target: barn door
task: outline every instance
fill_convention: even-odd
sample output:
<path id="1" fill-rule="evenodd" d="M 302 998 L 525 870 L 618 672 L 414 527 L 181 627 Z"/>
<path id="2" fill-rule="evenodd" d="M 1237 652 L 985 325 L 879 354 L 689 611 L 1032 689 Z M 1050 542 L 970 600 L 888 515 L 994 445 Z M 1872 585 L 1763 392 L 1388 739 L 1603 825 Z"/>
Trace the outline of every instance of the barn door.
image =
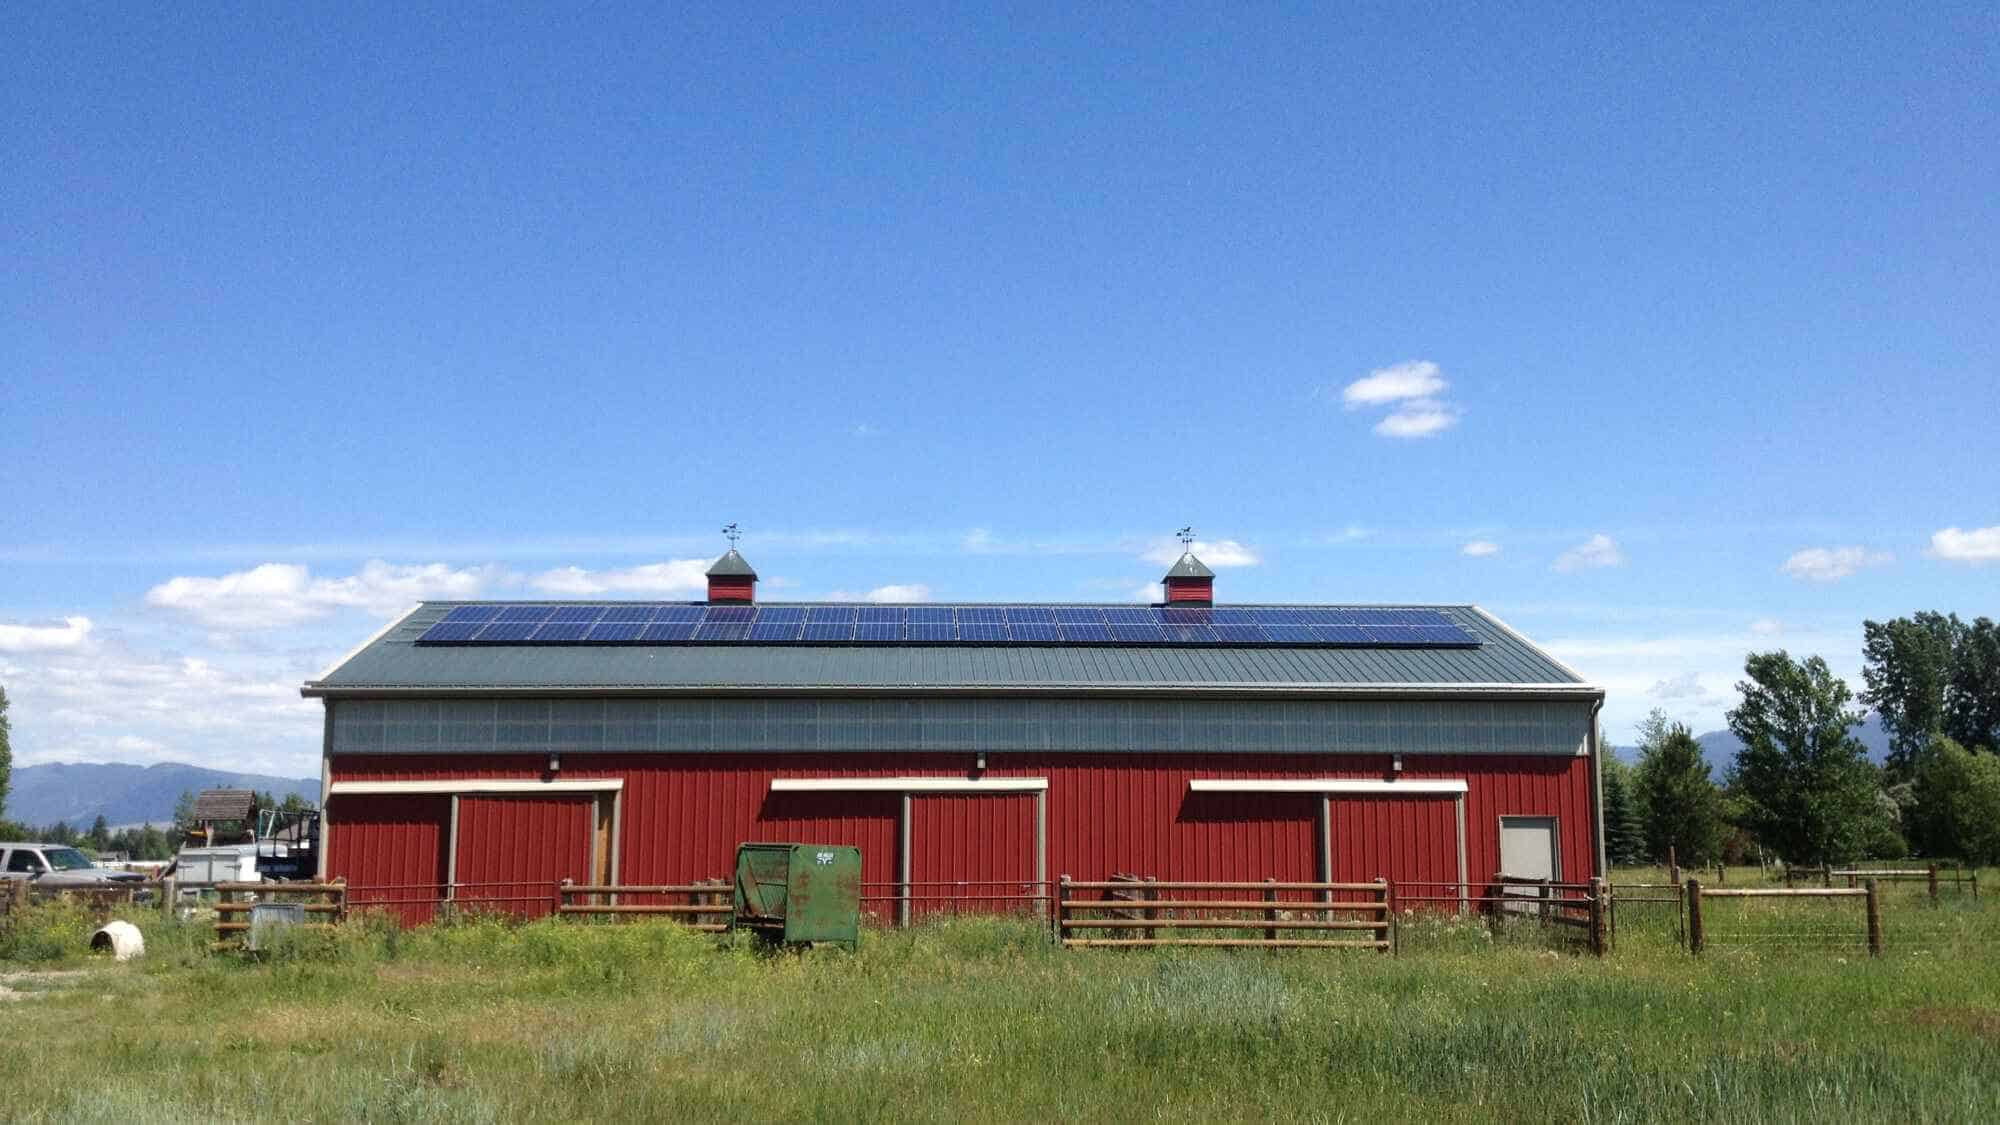
<path id="1" fill-rule="evenodd" d="M 328 813 L 333 830 L 329 835 L 328 876 L 348 881 L 347 903 L 354 908 L 382 910 L 407 926 L 433 922 L 437 906 L 446 894 L 450 798 L 445 796 L 342 795 L 333 798 Z"/>
<path id="2" fill-rule="evenodd" d="M 913 794 L 910 799 L 909 852 L 909 916 L 913 920 L 940 913 L 990 913 L 1033 912 L 1040 908 L 1036 878 L 1036 801 L 1031 793 L 997 794 Z"/>
<path id="3" fill-rule="evenodd" d="M 581 883 L 590 883 L 599 834 L 598 802 L 592 795 L 560 796 L 463 795 L 459 799 L 454 897 L 461 908 L 536 917 L 550 913 L 556 885 L 565 878 Z"/>

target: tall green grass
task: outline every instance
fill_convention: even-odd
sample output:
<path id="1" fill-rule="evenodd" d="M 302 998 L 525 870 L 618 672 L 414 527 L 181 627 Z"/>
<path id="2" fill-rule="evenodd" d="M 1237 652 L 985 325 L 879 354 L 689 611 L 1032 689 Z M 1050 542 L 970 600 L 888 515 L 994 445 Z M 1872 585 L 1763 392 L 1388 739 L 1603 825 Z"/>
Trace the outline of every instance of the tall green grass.
<path id="1" fill-rule="evenodd" d="M 1454 1120 L 1992 1120 L 2000 1103 L 2000 977 L 1990 945 L 2000 914 L 1967 908 L 1969 952 L 1864 958 L 1759 953 L 1694 959 L 1668 945 L 1628 947 L 1603 961 L 1547 947 L 1535 934 L 1435 919 L 1435 941 L 1394 958 L 1366 952 L 1060 951 L 1031 923 L 963 917 L 902 932 L 869 932 L 859 950 L 772 951 L 654 923 L 592 925 L 476 919 L 409 932 L 357 920 L 328 935 L 301 934 L 261 959 L 206 955 L 204 929 L 147 916 L 148 959 L 64 979 L 0 1010 L 12 1040 L 36 1049 L 0 1054 L 0 1118 L 30 1120 L 916 1120 L 1131 1119 Z"/>

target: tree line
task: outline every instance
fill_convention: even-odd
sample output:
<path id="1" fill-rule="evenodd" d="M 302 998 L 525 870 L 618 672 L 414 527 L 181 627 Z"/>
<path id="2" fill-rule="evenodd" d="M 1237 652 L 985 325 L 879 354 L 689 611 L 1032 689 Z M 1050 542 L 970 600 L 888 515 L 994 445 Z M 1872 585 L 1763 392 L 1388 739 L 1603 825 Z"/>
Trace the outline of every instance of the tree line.
<path id="1" fill-rule="evenodd" d="M 1614 865 L 1663 861 L 1670 848 L 1682 864 L 1740 861 L 1759 852 L 1794 863 L 1811 865 L 1915 856 L 2000 864 L 2000 628 L 1983 616 L 1967 623 L 1954 615 L 1925 612 L 1883 622 L 1864 621 L 1864 690 L 1858 699 L 1818 655 L 1796 660 L 1783 650 L 1749 654 L 1727 723 L 1742 745 L 1720 780 L 1714 778 L 1694 734 L 1656 709 L 1641 727 L 1638 761 L 1631 765 L 1607 756 L 1603 770 L 1606 850 Z M 1878 768 L 1852 733 L 1867 713 L 1857 702 L 1875 710 L 1892 742 L 1886 761 Z"/>

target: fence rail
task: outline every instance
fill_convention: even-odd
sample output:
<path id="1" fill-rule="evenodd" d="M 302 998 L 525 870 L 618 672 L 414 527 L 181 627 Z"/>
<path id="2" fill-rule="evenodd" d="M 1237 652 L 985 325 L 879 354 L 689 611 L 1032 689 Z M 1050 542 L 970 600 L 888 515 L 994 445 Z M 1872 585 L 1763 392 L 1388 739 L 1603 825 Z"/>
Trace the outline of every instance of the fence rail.
<path id="1" fill-rule="evenodd" d="M 304 913 L 321 917 L 324 921 L 305 924 L 305 928 L 321 931 L 330 930 L 345 918 L 347 907 L 347 886 L 342 882 L 221 882 L 212 886 L 217 895 L 214 927 L 217 937 L 209 948 L 217 952 L 244 948 L 253 924 L 249 917 L 258 903 L 297 902 L 302 905 Z"/>
<path id="2" fill-rule="evenodd" d="M 1699 880 L 1689 879 L 1686 884 L 1689 950 L 1698 956 L 1713 943 L 1704 909 L 1704 901 L 1714 899 L 1805 901 L 1858 898 L 1865 901 L 1863 934 L 1868 954 L 1879 957 L 1883 951 L 1883 933 L 1878 882 L 1871 877 L 1859 888 L 1762 888 L 1716 889 L 1703 888 Z M 1723 940 L 1722 944 L 1802 944 L 1808 939 L 1841 938 L 1838 930 L 1823 929 L 1749 932 Z M 1808 924 L 1824 926 L 1824 919 L 1816 919 Z"/>
<path id="3" fill-rule="evenodd" d="M 1395 941 L 1394 890 L 1385 879 L 1367 883 L 1230 882 L 1135 879 L 1079 881 L 1063 876 L 1058 881 L 1054 903 L 1054 931 L 1059 944 L 1067 948 L 1099 948 L 1177 946 L 1264 948 L 1360 948 L 1393 953 Z M 1261 933 L 1261 937 L 1184 937 L 1182 933 L 1207 930 Z M 1284 892 L 1314 892 L 1323 897 L 1305 900 L 1280 898 Z M 1360 899 L 1333 899 L 1336 893 L 1366 895 Z M 1250 898 L 1233 892 L 1260 891 L 1259 897 Z M 1365 932 L 1365 939 L 1346 936 Z"/>
<path id="4" fill-rule="evenodd" d="M 728 880 L 719 878 L 684 884 L 615 885 L 560 883 L 555 886 L 552 911 L 559 917 L 595 917 L 617 919 L 660 917 L 682 923 L 695 931 L 716 933 L 728 931 L 732 914 L 732 886 Z M 650 899 L 669 898 L 685 900 L 674 902 L 632 902 L 634 898 Z"/>

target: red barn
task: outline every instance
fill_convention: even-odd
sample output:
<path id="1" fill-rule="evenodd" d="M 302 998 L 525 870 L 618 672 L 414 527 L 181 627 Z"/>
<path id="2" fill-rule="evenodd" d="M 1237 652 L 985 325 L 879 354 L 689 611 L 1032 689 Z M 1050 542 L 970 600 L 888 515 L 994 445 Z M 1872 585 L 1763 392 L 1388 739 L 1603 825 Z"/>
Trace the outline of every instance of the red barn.
<path id="1" fill-rule="evenodd" d="M 1059 874 L 1094 880 L 1129 871 L 1167 879 L 1482 883 L 1496 871 L 1578 882 L 1603 871 L 1595 716 L 1604 694 L 1478 606 L 1215 605 L 1212 573 L 1190 554 L 1172 568 L 1164 605 L 882 605 L 757 603 L 754 570 L 733 549 L 715 565 L 706 602 L 423 603 L 303 690 L 324 700 L 325 875 L 347 878 L 358 902 L 383 903 L 419 920 L 442 900 L 545 911 L 554 882 L 678 883 L 726 874 L 740 841 L 791 840 L 860 846 L 875 912 L 905 918 L 943 907 L 1025 905 Z"/>

